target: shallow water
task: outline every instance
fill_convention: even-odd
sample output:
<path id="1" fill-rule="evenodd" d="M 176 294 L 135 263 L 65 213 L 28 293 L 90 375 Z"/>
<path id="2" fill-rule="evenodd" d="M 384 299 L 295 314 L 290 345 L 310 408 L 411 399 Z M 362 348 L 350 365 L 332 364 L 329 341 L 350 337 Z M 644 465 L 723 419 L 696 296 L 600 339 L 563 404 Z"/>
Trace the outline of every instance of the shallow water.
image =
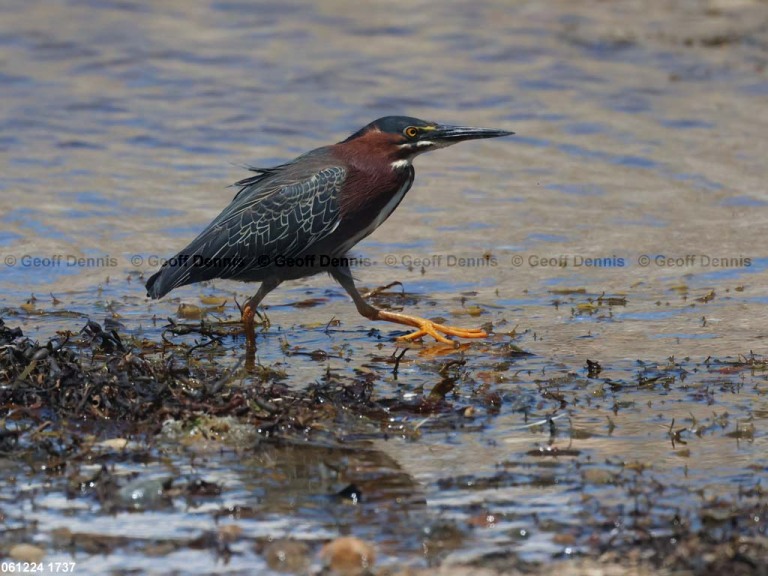
<path id="1" fill-rule="evenodd" d="M 349 532 L 375 542 L 382 562 L 424 565 L 424 528 L 441 521 L 464 522 L 489 509 L 504 520 L 469 531 L 438 557 L 462 560 L 510 547 L 525 560 L 543 560 L 562 553 L 565 546 L 552 535 L 593 512 L 590 501 L 618 506 L 627 494 L 610 483 L 584 487 L 582 469 L 636 461 L 648 464 L 682 512 L 699 509 L 698 490 L 725 497 L 754 486 L 767 467 L 765 375 L 759 372 L 712 373 L 700 365 L 708 356 L 722 360 L 765 350 L 768 259 L 764 249 L 768 115 L 765 40 L 751 23 L 766 17 L 766 4 L 745 2 L 706 11 L 692 5 L 568 2 L 324 3 L 164 2 L 6 1 L 0 8 L 0 267 L 0 315 L 36 339 L 115 315 L 127 332 L 156 339 L 181 302 L 200 305 L 201 294 L 228 297 L 225 317 L 237 317 L 232 298 L 243 301 L 253 288 L 229 282 L 182 288 L 158 303 L 146 300 L 142 280 L 204 227 L 230 201 L 244 165 L 270 166 L 319 145 L 337 141 L 379 115 L 405 114 L 451 123 L 507 128 L 518 133 L 509 139 L 469 143 L 417 159 L 417 182 L 400 208 L 381 229 L 354 249 L 372 263 L 355 272 L 364 287 L 402 281 L 408 310 L 465 325 L 492 322 L 498 333 L 516 331 L 514 343 L 535 356 L 507 359 L 513 366 L 501 371 L 497 354 L 508 336 L 469 349 L 451 403 L 480 410 L 476 425 L 455 426 L 442 416 L 428 419 L 417 442 L 398 439 L 398 426 L 414 427 L 414 415 L 393 416 L 387 442 L 377 429 L 359 433 L 374 442 L 359 448 L 387 480 L 369 491 L 373 502 L 342 511 L 326 495 L 342 487 L 319 482 L 325 456 L 314 451 L 268 457 L 210 456 L 194 472 L 226 486 L 226 494 L 209 507 L 108 515 L 90 502 L 64 499 L 55 489 L 31 506 L 2 495 L 5 519 L 40 520 L 34 540 L 47 546 L 54 528 L 152 538 L 151 526 L 168 538 L 215 528 L 209 511 L 233 503 L 263 506 L 259 518 L 238 522 L 247 535 L 322 539 Z M 282 286 L 265 301 L 272 326 L 259 341 L 259 361 L 286 369 L 288 386 L 299 390 L 331 370 L 351 380 L 359 369 L 374 373 L 378 399 L 416 397 L 435 386 L 440 361 L 409 352 L 395 379 L 385 358 L 395 351 L 396 328 L 360 319 L 343 291 L 323 275 Z M 150 563 L 129 547 L 106 557 L 79 556 L 80 574 L 112 569 L 191 570 L 188 555 L 170 554 Z M 548 430 L 526 428 L 533 421 L 558 414 L 556 443 L 578 449 L 578 455 L 551 459 L 528 454 L 551 440 Z M 186 475 L 189 456 L 181 452 L 150 468 L 125 464 L 122 473 Z M 685 455 L 670 445 L 667 430 L 673 420 L 706 426 L 705 434 L 691 438 Z M 227 566 L 203 549 L 194 561 L 200 572 L 246 570 L 252 555 L 238 556 Z M 681 361 L 668 386 L 636 385 L 645 367 L 672 364 Z M 231 366 L 242 357 L 242 341 L 228 340 L 214 361 Z M 286 356 L 284 344 L 304 351 L 341 350 L 345 359 Z M 489 388 L 502 399 L 500 410 L 487 410 L 481 395 Z M 599 361 L 605 369 L 598 379 L 586 379 L 585 360 Z M 747 421 L 754 430 L 739 441 L 728 434 Z M 400 504 L 401 490 L 425 504 L 409 509 Z M 13 468 L 33 492 L 41 479 Z M 471 480 L 498 476 L 487 489 L 473 489 Z M 541 392 L 552 387 L 568 397 L 565 405 Z M 537 530 L 534 518 L 556 522 L 558 530 Z M 319 298 L 318 306 L 300 309 L 289 304 Z M 280 473 L 296 479 L 286 492 Z M 710 41 L 728 33 L 725 46 Z M 51 549 L 50 559 L 69 556 Z"/>

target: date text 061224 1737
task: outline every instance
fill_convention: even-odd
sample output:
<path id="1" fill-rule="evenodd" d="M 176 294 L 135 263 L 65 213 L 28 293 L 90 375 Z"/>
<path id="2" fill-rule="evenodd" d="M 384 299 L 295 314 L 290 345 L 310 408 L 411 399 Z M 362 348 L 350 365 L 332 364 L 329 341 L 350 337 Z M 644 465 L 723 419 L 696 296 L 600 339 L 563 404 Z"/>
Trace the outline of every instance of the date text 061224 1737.
<path id="1" fill-rule="evenodd" d="M 0 573 L 5 574 L 35 574 L 42 573 L 46 574 L 67 573 L 74 573 L 76 568 L 76 562 L 31 562 L 9 561 L 2 561 L 0 564 Z"/>

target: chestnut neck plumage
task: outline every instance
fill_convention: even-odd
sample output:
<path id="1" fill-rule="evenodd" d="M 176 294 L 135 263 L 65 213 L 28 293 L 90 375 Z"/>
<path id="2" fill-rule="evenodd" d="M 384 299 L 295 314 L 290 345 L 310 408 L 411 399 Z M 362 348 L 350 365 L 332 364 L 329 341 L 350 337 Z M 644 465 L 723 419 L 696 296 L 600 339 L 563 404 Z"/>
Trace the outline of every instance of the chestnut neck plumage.
<path id="1" fill-rule="evenodd" d="M 339 202 L 342 219 L 340 228 L 344 228 L 352 240 L 348 244 L 352 245 L 375 230 L 394 211 L 410 188 L 414 177 L 414 170 L 408 159 L 403 157 L 403 151 L 399 149 L 393 135 L 375 131 L 371 131 L 357 138 L 331 146 L 331 152 L 347 170 L 344 193 L 340 195 Z"/>

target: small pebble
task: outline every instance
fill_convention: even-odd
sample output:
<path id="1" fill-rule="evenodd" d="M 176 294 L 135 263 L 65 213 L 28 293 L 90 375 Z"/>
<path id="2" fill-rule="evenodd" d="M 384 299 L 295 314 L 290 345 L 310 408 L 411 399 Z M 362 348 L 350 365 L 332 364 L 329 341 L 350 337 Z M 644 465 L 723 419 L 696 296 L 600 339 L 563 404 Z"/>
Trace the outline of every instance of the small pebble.
<path id="1" fill-rule="evenodd" d="M 263 556 L 268 565 L 272 570 L 296 574 L 305 573 L 309 567 L 310 563 L 309 554 L 309 548 L 304 542 L 288 539 L 279 539 L 267 544 L 263 551 Z"/>
<path id="2" fill-rule="evenodd" d="M 97 443 L 96 446 L 108 449 L 118 450 L 124 450 L 128 446 L 129 440 L 122 438 L 112 438 Z"/>
<path id="3" fill-rule="evenodd" d="M 41 548 L 30 544 L 16 544 L 10 548 L 8 554 L 10 558 L 19 562 L 33 563 L 36 564 L 41 562 L 45 555 L 45 551 Z"/>
<path id="4" fill-rule="evenodd" d="M 366 573 L 373 565 L 375 561 L 375 552 L 371 544 L 354 537 L 341 537 L 323 546 L 320 555 L 325 565 L 337 576 L 360 576 Z"/>

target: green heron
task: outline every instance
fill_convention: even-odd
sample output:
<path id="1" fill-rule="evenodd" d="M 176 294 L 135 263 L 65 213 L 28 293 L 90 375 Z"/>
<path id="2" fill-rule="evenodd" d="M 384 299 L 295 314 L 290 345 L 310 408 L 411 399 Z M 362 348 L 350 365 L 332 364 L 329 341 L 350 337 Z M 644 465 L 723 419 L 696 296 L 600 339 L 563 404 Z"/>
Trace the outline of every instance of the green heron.
<path id="1" fill-rule="evenodd" d="M 481 329 L 465 329 L 443 325 L 416 316 L 380 310 L 369 304 L 357 290 L 345 254 L 360 241 L 369 235 L 391 215 L 411 187 L 415 173 L 411 161 L 419 154 L 467 140 L 501 137 L 514 133 L 502 130 L 443 125 L 410 117 L 390 116 L 374 121 L 341 142 L 313 150 L 288 163 L 269 168 L 249 168 L 255 175 L 235 183 L 241 188 L 228 207 L 181 252 L 169 260 L 145 284 L 151 298 L 160 298 L 177 287 L 218 278 L 262 283 L 257 292 L 241 309 L 248 349 L 255 349 L 254 316 L 256 308 L 265 296 L 285 281 L 328 272 L 352 298 L 359 313 L 369 319 L 393 322 L 417 328 L 400 340 L 417 340 L 428 335 L 443 343 L 454 342 L 446 337 L 481 338 L 488 335 Z"/>

